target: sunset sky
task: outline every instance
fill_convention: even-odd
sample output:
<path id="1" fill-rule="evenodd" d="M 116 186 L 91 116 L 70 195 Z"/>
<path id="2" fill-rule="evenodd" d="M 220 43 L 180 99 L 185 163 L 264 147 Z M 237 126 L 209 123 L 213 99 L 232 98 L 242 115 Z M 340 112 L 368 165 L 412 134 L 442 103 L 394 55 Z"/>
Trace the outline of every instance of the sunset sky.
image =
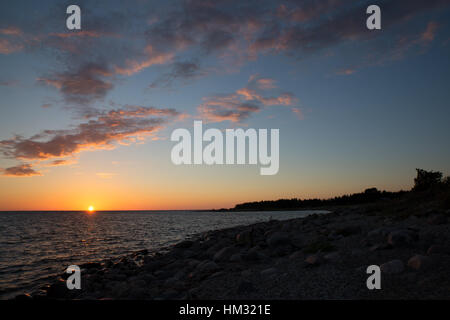
<path id="1" fill-rule="evenodd" d="M 284 198 L 328 197 L 360 191 L 370 187 L 395 191 L 412 187 L 415 168 L 438 170 L 450 175 L 450 0 L 372 1 L 325 0 L 318 1 L 210 0 L 173 1 L 28 1 L 16 0 L 0 2 L 0 210 L 86 210 L 90 205 L 99 210 L 200 209 L 230 207 L 240 202 Z M 276 176 L 260 176 L 259 165 L 174 165 L 169 155 L 175 143 L 170 141 L 170 133 L 177 128 L 193 129 L 193 120 L 203 120 L 204 128 L 276 128 L 280 130 L 280 169 Z M 369 4 L 379 4 L 382 14 L 382 30 L 368 30 L 366 9 Z M 81 30 L 68 30 L 66 26 L 66 7 L 75 3 L 81 7 Z"/>

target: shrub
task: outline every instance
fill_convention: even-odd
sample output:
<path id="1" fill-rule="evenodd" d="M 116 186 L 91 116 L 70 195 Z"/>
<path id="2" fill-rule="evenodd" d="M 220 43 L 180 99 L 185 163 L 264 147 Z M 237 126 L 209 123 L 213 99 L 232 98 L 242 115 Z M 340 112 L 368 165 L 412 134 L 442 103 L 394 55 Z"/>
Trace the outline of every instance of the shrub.
<path id="1" fill-rule="evenodd" d="M 440 185 L 442 181 L 442 172 L 428 171 L 421 169 L 416 169 L 417 171 L 417 176 L 414 180 L 414 184 L 413 191 L 423 191 L 431 189 L 436 187 Z"/>

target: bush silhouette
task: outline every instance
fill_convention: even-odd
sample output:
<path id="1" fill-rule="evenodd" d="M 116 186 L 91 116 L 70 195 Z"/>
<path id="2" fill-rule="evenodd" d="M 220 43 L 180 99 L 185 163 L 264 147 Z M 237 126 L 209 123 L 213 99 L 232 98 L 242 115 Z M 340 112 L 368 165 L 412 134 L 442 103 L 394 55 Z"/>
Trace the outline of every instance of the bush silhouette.
<path id="1" fill-rule="evenodd" d="M 423 191 L 432 189 L 439 186 L 441 184 L 443 175 L 442 172 L 434 171 L 428 171 L 421 169 L 416 169 L 417 173 L 417 177 L 414 180 L 414 184 L 413 191 Z"/>

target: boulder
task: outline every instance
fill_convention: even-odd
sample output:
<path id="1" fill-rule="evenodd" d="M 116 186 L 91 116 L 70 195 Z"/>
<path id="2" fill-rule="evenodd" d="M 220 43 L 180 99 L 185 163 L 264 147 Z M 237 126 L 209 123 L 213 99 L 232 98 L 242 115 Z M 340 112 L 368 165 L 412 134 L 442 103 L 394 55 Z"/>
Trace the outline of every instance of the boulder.
<path id="1" fill-rule="evenodd" d="M 214 253 L 213 259 L 214 261 L 219 262 L 226 261 L 230 259 L 230 258 L 235 252 L 236 251 L 234 247 L 230 246 L 228 247 L 222 248 L 222 249 L 215 254 Z"/>
<path id="2" fill-rule="evenodd" d="M 260 274 L 263 276 L 267 276 L 272 275 L 277 273 L 279 271 L 275 268 L 268 268 L 263 270 L 262 270 Z"/>
<path id="3" fill-rule="evenodd" d="M 221 268 L 213 261 L 206 260 L 202 262 L 196 267 L 196 271 L 200 273 L 212 273 L 219 270 Z"/>
<path id="4" fill-rule="evenodd" d="M 253 235 L 253 229 L 249 230 L 248 230 L 238 233 L 236 236 L 236 242 L 241 245 L 253 246 L 254 242 Z"/>
<path id="5" fill-rule="evenodd" d="M 256 290 L 252 282 L 245 280 L 244 280 L 240 282 L 237 288 L 237 293 L 239 294 L 250 293 L 256 291 Z"/>
<path id="6" fill-rule="evenodd" d="M 294 260 L 295 260 L 303 258 L 303 252 L 300 250 L 301 251 L 297 251 L 293 253 L 289 256 L 289 259 Z"/>
<path id="7" fill-rule="evenodd" d="M 331 252 L 333 253 L 329 253 L 325 255 L 324 256 L 324 260 L 331 262 L 336 262 L 340 260 L 340 254 L 337 252 Z"/>
<path id="8" fill-rule="evenodd" d="M 173 247 L 177 248 L 181 248 L 183 249 L 190 248 L 194 243 L 194 242 L 190 240 L 184 240 L 186 241 L 182 241 L 174 245 L 176 246 Z"/>
<path id="9" fill-rule="evenodd" d="M 397 259 L 396 259 L 385 263 L 380 266 L 380 269 L 382 273 L 391 274 L 398 274 L 403 272 L 405 268 L 404 265 L 404 264 L 401 260 Z"/>
<path id="10" fill-rule="evenodd" d="M 387 242 L 394 247 L 401 247 L 410 245 L 413 242 L 414 238 L 411 232 L 407 230 L 397 230 L 390 233 L 389 233 Z"/>
<path id="11" fill-rule="evenodd" d="M 310 255 L 305 259 L 305 263 L 310 266 L 316 266 L 322 263 L 322 257 L 320 255 L 314 254 L 315 255 Z"/>
<path id="12" fill-rule="evenodd" d="M 437 225 L 446 224 L 447 222 L 448 221 L 446 216 L 442 215 L 433 215 L 427 219 L 427 223 L 431 225 Z"/>
<path id="13" fill-rule="evenodd" d="M 267 238 L 267 244 L 272 247 L 288 244 L 290 244 L 290 239 L 287 234 L 288 233 L 280 232 L 275 232 Z"/>
<path id="14" fill-rule="evenodd" d="M 432 245 L 427 251 L 428 256 L 429 255 L 436 254 L 450 254 L 450 246 L 440 245 Z"/>
<path id="15" fill-rule="evenodd" d="M 415 270 L 423 270 L 427 268 L 431 265 L 431 258 L 421 255 L 415 255 L 409 259 L 407 264 L 408 266 L 409 267 Z"/>

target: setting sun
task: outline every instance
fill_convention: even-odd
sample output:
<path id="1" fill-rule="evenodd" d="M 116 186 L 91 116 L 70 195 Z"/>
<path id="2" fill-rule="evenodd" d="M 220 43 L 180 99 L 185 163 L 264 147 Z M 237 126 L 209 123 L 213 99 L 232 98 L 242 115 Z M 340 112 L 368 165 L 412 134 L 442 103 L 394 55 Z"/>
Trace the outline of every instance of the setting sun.
<path id="1" fill-rule="evenodd" d="M 93 211 L 95 210 L 93 206 L 89 206 L 88 208 L 88 212 L 93 213 L 91 212 L 95 212 Z"/>

